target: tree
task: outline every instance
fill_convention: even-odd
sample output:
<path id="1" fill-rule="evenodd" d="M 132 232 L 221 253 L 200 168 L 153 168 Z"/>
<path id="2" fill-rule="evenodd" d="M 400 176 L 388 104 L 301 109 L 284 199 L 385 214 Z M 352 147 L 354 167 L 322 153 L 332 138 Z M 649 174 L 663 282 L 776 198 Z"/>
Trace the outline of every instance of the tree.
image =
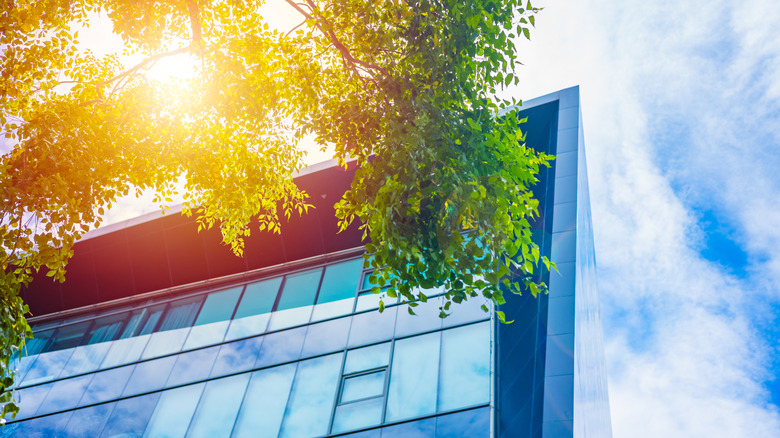
<path id="1" fill-rule="evenodd" d="M 360 220 L 377 283 L 390 282 L 389 296 L 402 296 L 412 313 L 416 302 L 428 299 L 421 290 L 445 285 L 447 292 L 441 316 L 448 314 L 451 304 L 481 295 L 499 305 L 504 302 L 502 290 L 540 292 L 531 277 L 540 258 L 529 229 L 537 204 L 530 191 L 538 171 L 551 158 L 525 147 L 514 102 L 496 98 L 499 88 L 517 82 L 515 38 L 528 36 L 538 9 L 520 0 L 301 0 L 284 0 L 301 16 L 300 26 L 285 32 L 268 26 L 255 2 L 238 0 L 53 0 L 9 2 L 0 14 L 1 130 L 12 148 L 0 161 L 1 222 L 0 319 L 1 401 L 4 414 L 17 412 L 9 390 L 13 383 L 12 357 L 19 355 L 31 333 L 18 291 L 39 268 L 62 282 L 74 242 L 101 222 L 101 216 L 121 195 L 153 188 L 161 202 L 174 193 L 176 181 L 184 180 L 184 214 L 195 215 L 201 227 L 220 226 L 226 243 L 240 256 L 251 218 L 258 218 L 260 230 L 279 232 L 280 217 L 307 212 L 306 194 L 293 183 L 292 174 L 302 167 L 301 137 L 312 134 L 319 145 L 335 145 L 335 156 L 340 162 L 355 158 L 360 165 L 351 187 L 336 207 L 343 227 Z M 77 29 L 99 16 L 111 21 L 127 52 L 144 57 L 137 65 L 127 68 L 117 55 L 98 57 L 79 46 Z M 145 71 L 162 58 L 187 52 L 197 59 L 196 76 L 172 85 L 151 80 Z M 521 285 L 506 280 L 510 272 L 523 280 Z"/>

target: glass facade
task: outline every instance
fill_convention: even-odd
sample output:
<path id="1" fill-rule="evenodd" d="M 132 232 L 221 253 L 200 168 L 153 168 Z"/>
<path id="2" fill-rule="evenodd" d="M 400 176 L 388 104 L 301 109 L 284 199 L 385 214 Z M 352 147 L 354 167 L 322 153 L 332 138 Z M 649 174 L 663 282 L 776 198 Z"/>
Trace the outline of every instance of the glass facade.
<path id="1" fill-rule="evenodd" d="M 31 353 L 18 363 L 21 379 L 17 393 L 22 412 L 0 430 L 2 436 L 140 436 L 159 437 L 222 436 L 319 437 L 361 430 L 383 436 L 420 432 L 427 436 L 452 436 L 447 427 L 470 416 L 489 422 L 491 358 L 489 315 L 479 310 L 478 300 L 455 311 L 460 320 L 445 327 L 437 316 L 439 301 L 435 296 L 417 309 L 433 308 L 415 319 L 392 303 L 380 314 L 363 300 L 365 309 L 356 307 L 370 286 L 360 258 L 333 263 L 233 287 L 157 302 L 40 330 Z M 441 414 L 449 414 L 439 422 L 436 417 Z"/>
<path id="2" fill-rule="evenodd" d="M 221 273 L 202 283 L 174 282 L 174 270 L 188 268 L 170 255 L 188 256 L 168 242 L 168 265 L 160 280 L 133 276 L 135 284 L 169 280 L 172 289 L 125 296 L 124 308 L 117 301 L 69 311 L 33 322 L 35 332 L 24 357 L 16 361 L 17 385 L 14 391 L 21 413 L 0 429 L 1 437 L 202 437 L 503 438 L 567 438 L 611 435 L 588 194 L 578 90 L 574 87 L 523 104 L 529 121 L 523 128 L 528 143 L 557 156 L 551 169 L 542 169 L 537 186 L 540 218 L 533 224 L 535 241 L 558 266 L 558 272 L 539 272 L 537 279 L 549 284 L 549 295 L 509 297 L 501 307 L 512 324 L 500 324 L 480 307 L 486 300 L 474 299 L 453 307 L 454 313 L 445 319 L 438 318 L 443 290 L 424 291 L 429 299 L 415 307 L 415 316 L 396 300 L 372 292 L 372 274 L 364 269 L 359 247 L 338 247 L 323 234 L 321 250 L 316 240 L 288 234 L 277 250 L 290 258 L 283 261 L 268 251 L 261 260 L 274 260 L 258 267 Z M 223 270 L 235 263 L 234 258 L 209 265 Z M 106 240 L 121 246 L 119 232 Z M 333 174 L 314 182 L 325 187 Z M 328 192 L 312 199 L 337 199 Z M 308 221 L 299 234 L 318 225 Z M 387 305 L 381 314 L 377 311 L 380 298 Z M 146 232 L 162 233 L 151 224 Z"/>

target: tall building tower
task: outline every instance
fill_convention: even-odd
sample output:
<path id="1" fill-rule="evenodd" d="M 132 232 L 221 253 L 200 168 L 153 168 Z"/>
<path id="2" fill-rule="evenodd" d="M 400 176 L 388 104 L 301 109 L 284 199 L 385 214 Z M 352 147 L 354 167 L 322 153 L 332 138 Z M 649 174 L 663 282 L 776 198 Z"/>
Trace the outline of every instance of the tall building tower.
<path id="1" fill-rule="evenodd" d="M 548 296 L 510 296 L 502 309 L 513 324 L 501 324 L 479 308 L 484 302 L 476 298 L 456 307 L 450 318 L 439 319 L 437 290 L 410 315 L 406 308 L 385 296 L 386 310 L 377 312 L 378 296 L 370 292 L 370 271 L 363 269 L 360 233 L 354 226 L 339 235 L 332 207 L 349 185 L 354 171 L 326 163 L 312 167 L 295 179 L 317 208 L 307 215 L 283 224 L 281 235 L 254 233 L 246 240 L 245 258 L 237 258 L 223 245 L 218 231 L 197 232 L 195 221 L 173 214 L 152 214 L 95 231 L 77 244 L 65 284 L 54 283 L 41 275 L 23 294 L 32 311 L 35 338 L 29 342 L 27 354 L 19 363 L 17 395 L 22 412 L 0 429 L 0 436 L 37 437 L 350 437 L 354 438 L 463 437 L 611 437 L 611 433 L 578 87 L 525 102 L 527 143 L 557 156 L 551 169 L 544 169 L 535 190 L 540 201 L 540 217 L 534 226 L 542 251 L 558 264 L 558 272 L 538 274 L 550 286 Z"/>

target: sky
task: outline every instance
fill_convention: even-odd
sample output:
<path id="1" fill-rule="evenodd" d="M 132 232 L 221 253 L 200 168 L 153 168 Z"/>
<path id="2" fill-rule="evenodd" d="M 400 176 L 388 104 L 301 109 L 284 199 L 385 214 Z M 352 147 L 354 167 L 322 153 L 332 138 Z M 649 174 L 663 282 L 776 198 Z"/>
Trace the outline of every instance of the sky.
<path id="1" fill-rule="evenodd" d="M 520 88 L 509 91 L 519 97 L 530 98 L 579 84 L 586 149 L 614 437 L 780 437 L 780 350 L 780 109 L 780 39 L 777 35 L 780 10 L 773 1 L 718 1 L 550 0 L 533 4 L 545 9 L 538 15 L 532 41 L 521 47 Z"/>
<path id="2" fill-rule="evenodd" d="M 741 2 L 718 0 L 647 1 L 625 0 L 540 0 L 533 5 L 542 8 L 531 41 L 520 45 L 520 86 L 506 91 L 518 98 L 528 99 L 579 84 L 580 89 L 609 384 L 614 437 L 780 437 L 780 344 L 780 150 L 780 39 L 777 35 L 780 11 L 773 0 L 745 0 Z M 109 213 L 108 223 L 156 210 L 150 196 L 121 203 Z M 102 35 L 94 40 L 110 51 L 112 42 Z M 100 35 L 108 30 L 95 25 L 90 31 Z M 295 15 L 279 17 L 279 21 L 298 19 Z M 310 164 L 325 157 L 312 155 Z"/>

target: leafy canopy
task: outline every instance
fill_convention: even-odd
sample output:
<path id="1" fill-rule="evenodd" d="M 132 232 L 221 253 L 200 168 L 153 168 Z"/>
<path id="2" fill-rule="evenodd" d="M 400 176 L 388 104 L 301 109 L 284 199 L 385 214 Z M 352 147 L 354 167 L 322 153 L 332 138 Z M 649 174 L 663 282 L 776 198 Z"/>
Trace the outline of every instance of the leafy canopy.
<path id="1" fill-rule="evenodd" d="M 287 0 L 291 13 L 300 14 L 300 25 L 286 32 L 273 28 L 259 10 L 259 2 L 236 0 L 12 0 L 0 13 L 0 123 L 10 152 L 1 156 L 0 289 L 0 403 L 5 403 L 4 413 L 17 413 L 9 389 L 13 383 L 12 357 L 18 356 L 31 332 L 24 316 L 28 311 L 17 293 L 38 269 L 46 268 L 49 276 L 62 281 L 74 241 L 101 222 L 101 216 L 121 195 L 153 189 L 161 203 L 173 195 L 176 181 L 184 181 L 184 214 L 194 214 L 202 227 L 220 226 L 226 243 L 240 256 L 251 218 L 258 218 L 261 230 L 279 231 L 280 217 L 307 211 L 306 195 L 294 183 L 291 175 L 302 167 L 301 137 L 313 136 L 319 145 L 335 145 L 335 156 L 342 164 L 354 158 L 360 166 L 351 187 L 336 207 L 343 228 L 357 218 L 362 224 L 376 284 L 390 283 L 389 296 L 400 295 L 413 306 L 427 298 L 421 290 L 443 286 L 447 292 L 442 317 L 450 311 L 450 303 L 482 296 L 497 304 L 503 303 L 502 289 L 518 293 L 525 287 L 535 294 L 543 287 L 530 280 L 540 252 L 532 241 L 528 222 L 536 213 L 537 202 L 530 191 L 540 167 L 551 158 L 525 147 L 513 103 L 495 97 L 500 88 L 518 82 L 513 72 L 517 62 L 515 38 L 528 37 L 537 9 L 519 0 Z M 125 46 L 124 54 L 140 56 L 140 64 L 125 67 L 119 54 L 97 56 L 79 44 L 77 30 L 97 19 L 110 20 Z M 160 59 L 187 52 L 196 59 L 195 75 L 172 84 L 154 80 L 147 72 Z M 508 282 L 510 273 L 523 282 Z"/>

